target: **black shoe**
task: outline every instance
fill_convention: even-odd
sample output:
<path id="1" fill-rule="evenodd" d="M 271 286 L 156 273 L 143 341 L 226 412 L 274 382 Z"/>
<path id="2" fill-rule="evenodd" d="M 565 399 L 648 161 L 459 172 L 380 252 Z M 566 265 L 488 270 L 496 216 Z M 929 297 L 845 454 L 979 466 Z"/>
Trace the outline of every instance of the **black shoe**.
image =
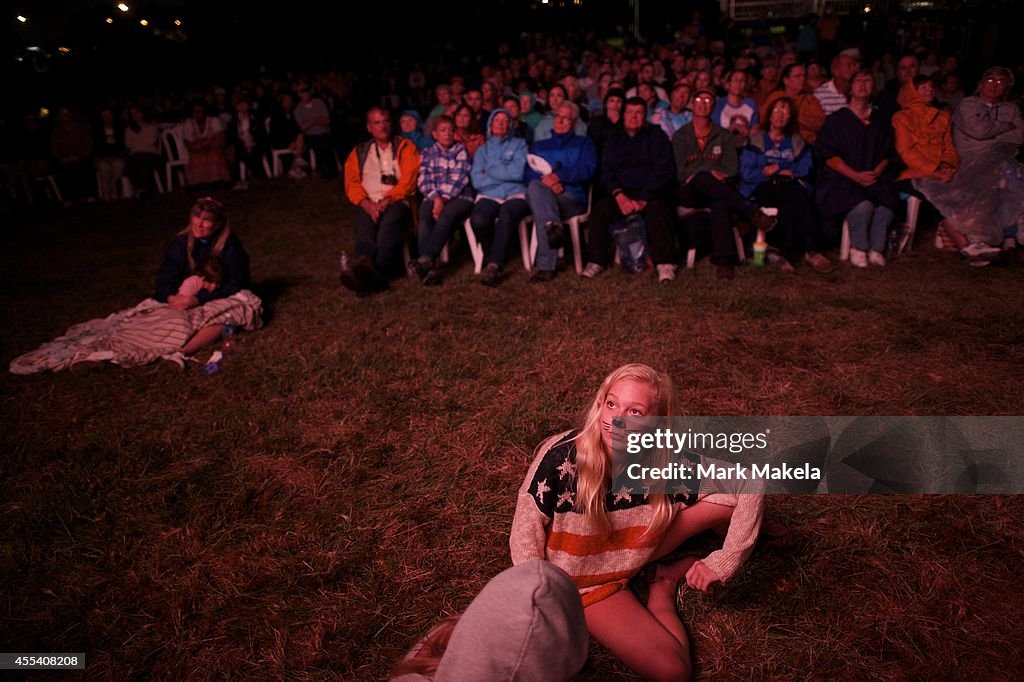
<path id="1" fill-rule="evenodd" d="M 354 292 L 359 296 L 363 296 L 367 294 L 366 286 L 359 278 L 353 269 L 349 268 L 344 268 L 340 274 L 340 283 L 346 288 Z"/>
<path id="2" fill-rule="evenodd" d="M 549 282 L 556 277 L 556 271 L 538 270 L 527 280 L 532 284 Z"/>
<path id="3" fill-rule="evenodd" d="M 410 262 L 409 265 L 409 269 L 422 281 L 424 280 L 428 273 L 432 268 L 431 264 L 422 261 L 417 259 Z"/>
<path id="4" fill-rule="evenodd" d="M 562 224 L 558 222 L 547 222 L 544 226 L 548 241 L 548 244 L 551 249 L 559 249 L 563 247 L 564 243 L 564 229 Z"/>
<path id="5" fill-rule="evenodd" d="M 373 264 L 372 260 L 366 256 L 360 256 L 352 267 L 355 277 L 362 283 L 364 291 L 371 293 L 382 292 L 389 288 L 388 281 L 382 277 Z"/>
<path id="6" fill-rule="evenodd" d="M 438 267 L 433 267 L 425 275 L 422 280 L 423 285 L 428 286 L 434 286 L 442 284 L 443 280 L 441 271 Z"/>
<path id="7" fill-rule="evenodd" d="M 497 287 L 500 281 L 500 270 L 497 264 L 492 263 L 488 264 L 481 277 L 481 283 L 489 287 Z"/>

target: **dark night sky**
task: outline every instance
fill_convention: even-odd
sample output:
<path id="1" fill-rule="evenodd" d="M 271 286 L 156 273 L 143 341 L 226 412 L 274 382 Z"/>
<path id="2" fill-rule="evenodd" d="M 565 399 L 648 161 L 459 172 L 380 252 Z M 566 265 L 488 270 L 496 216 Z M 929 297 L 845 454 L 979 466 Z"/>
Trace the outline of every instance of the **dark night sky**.
<path id="1" fill-rule="evenodd" d="M 361 64 L 370 69 L 395 62 L 434 61 L 438 53 L 437 45 L 445 38 L 452 40 L 460 54 L 492 53 L 501 38 L 514 42 L 522 30 L 556 31 L 599 24 L 609 29 L 616 24 L 627 25 L 633 16 L 627 0 L 584 0 L 583 7 L 529 9 L 537 0 L 461 0 L 433 3 L 374 0 L 368 5 L 379 10 L 382 20 L 371 30 L 339 15 L 352 5 L 340 2 L 282 3 L 268 5 L 242 0 L 125 0 L 132 9 L 127 14 L 116 9 L 117 0 L 18 0 L 0 23 L 0 75 L 27 99 L 36 101 L 44 93 L 100 92 L 122 94 L 136 90 L 139 82 L 158 88 L 177 88 L 194 81 L 253 76 L 259 67 L 300 69 Z M 24 52 L 30 44 L 39 46 L 52 56 Z M 688 3 L 673 3 L 674 12 L 681 18 Z M 184 23 L 178 36 L 172 22 L 177 17 Z M 14 20 L 19 12 L 30 19 L 23 25 Z M 70 48 L 70 54 L 58 54 L 58 45 Z M 149 19 L 149 27 L 138 25 L 141 18 Z"/>

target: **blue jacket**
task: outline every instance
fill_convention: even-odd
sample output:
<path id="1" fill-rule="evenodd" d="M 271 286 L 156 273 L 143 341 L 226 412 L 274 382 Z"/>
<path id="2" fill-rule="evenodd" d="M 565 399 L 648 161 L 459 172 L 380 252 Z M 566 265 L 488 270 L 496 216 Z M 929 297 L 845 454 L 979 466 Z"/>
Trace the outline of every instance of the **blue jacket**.
<path id="1" fill-rule="evenodd" d="M 416 144 L 417 150 L 422 151 L 431 146 L 434 142 L 432 138 L 423 132 L 423 123 L 422 118 L 418 112 L 411 109 L 401 111 L 401 116 L 408 115 L 415 119 L 417 123 L 416 129 L 409 133 L 401 132 L 402 136 Z"/>
<path id="2" fill-rule="evenodd" d="M 777 146 L 767 133 L 755 130 L 750 136 L 748 143 L 740 152 L 740 177 L 739 192 L 749 198 L 759 185 L 770 180 L 763 172 L 765 165 L 778 164 L 781 170 L 792 171 L 794 178 L 802 181 L 803 187 L 807 188 L 806 178 L 810 175 L 813 163 L 810 146 L 798 135 L 783 138 Z"/>
<path id="3" fill-rule="evenodd" d="M 538 141 L 549 138 L 553 134 L 554 112 L 547 112 L 534 127 L 533 134 L 533 141 Z M 577 120 L 574 131 L 576 135 L 587 136 L 588 124 L 582 120 Z"/>
<path id="4" fill-rule="evenodd" d="M 196 295 L 201 305 L 213 299 L 226 298 L 249 286 L 250 281 L 249 258 L 239 239 L 233 234 L 228 237 L 219 258 L 225 267 L 225 280 L 213 291 L 200 290 Z M 165 303 L 170 295 L 176 294 L 183 281 L 193 273 L 189 267 L 187 250 L 188 236 L 183 234 L 174 239 L 165 254 L 157 273 L 155 299 Z M 198 264 L 211 255 L 214 239 L 198 240 L 194 240 L 193 255 L 194 262 Z"/>
<path id="5" fill-rule="evenodd" d="M 491 123 L 495 115 L 499 113 L 509 114 L 505 109 L 499 108 L 492 111 L 487 122 L 487 141 L 478 148 L 474 157 L 471 175 L 472 183 L 478 194 L 497 199 L 506 199 L 511 196 L 525 193 L 524 176 L 528 151 L 526 141 L 510 134 L 500 138 L 491 134 Z"/>
<path id="6" fill-rule="evenodd" d="M 622 129 L 618 130 L 608 137 L 602 153 L 601 174 L 601 183 L 609 194 L 621 188 L 630 198 L 644 200 L 664 196 L 671 191 L 676 181 L 676 170 L 671 143 L 660 128 L 647 123 L 632 137 Z"/>
<path id="7" fill-rule="evenodd" d="M 596 147 L 590 138 L 571 133 L 553 134 L 547 139 L 536 142 L 530 152 L 543 158 L 551 164 L 553 170 L 563 185 L 566 192 L 574 197 L 582 207 L 587 205 L 587 184 L 596 171 Z M 527 166 L 526 179 L 527 183 L 542 176 Z"/>

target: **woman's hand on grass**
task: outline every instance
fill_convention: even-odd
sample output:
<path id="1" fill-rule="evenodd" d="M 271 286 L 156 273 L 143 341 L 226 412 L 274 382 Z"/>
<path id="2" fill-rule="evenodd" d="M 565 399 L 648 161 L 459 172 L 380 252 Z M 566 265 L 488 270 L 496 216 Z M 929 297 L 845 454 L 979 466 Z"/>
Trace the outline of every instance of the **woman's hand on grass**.
<path id="1" fill-rule="evenodd" d="M 686 581 L 688 586 L 708 593 L 714 584 L 722 582 L 720 577 L 709 568 L 700 560 L 694 562 L 685 575 Z"/>

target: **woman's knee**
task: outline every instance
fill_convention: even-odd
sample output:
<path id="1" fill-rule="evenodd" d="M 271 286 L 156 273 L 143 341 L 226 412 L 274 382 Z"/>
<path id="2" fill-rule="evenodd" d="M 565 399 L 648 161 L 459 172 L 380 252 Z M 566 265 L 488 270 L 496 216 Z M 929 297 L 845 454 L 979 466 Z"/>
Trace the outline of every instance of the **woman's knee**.
<path id="1" fill-rule="evenodd" d="M 471 214 L 469 218 L 471 226 L 475 232 L 479 232 L 490 229 L 493 223 L 493 219 L 483 211 L 474 210 Z"/>
<path id="2" fill-rule="evenodd" d="M 692 674 L 692 665 L 680 647 L 681 650 L 657 657 L 649 661 L 650 666 L 648 670 L 643 671 L 643 676 L 648 679 L 669 681 L 676 682 L 689 680 Z"/>
<path id="3" fill-rule="evenodd" d="M 875 205 L 868 199 L 864 199 L 853 207 L 848 213 L 848 216 L 854 215 L 857 216 L 865 216 L 870 217 L 873 213 L 875 209 Z"/>

